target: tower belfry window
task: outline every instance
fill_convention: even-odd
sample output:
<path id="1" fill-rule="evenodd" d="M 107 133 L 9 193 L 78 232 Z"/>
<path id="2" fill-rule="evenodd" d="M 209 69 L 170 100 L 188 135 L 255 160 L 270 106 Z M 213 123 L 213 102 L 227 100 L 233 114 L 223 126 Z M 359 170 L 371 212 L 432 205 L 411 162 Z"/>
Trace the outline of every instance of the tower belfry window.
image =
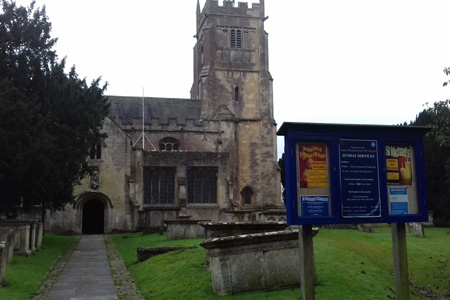
<path id="1" fill-rule="evenodd" d="M 230 32 L 230 42 L 231 48 L 242 48 L 242 31 L 239 29 L 232 29 Z"/>
<path id="2" fill-rule="evenodd" d="M 236 87 L 235 90 L 235 96 L 234 94 L 235 101 L 239 101 L 239 87 Z"/>
<path id="3" fill-rule="evenodd" d="M 242 48 L 242 35 L 241 30 L 237 30 L 236 33 L 236 48 Z"/>

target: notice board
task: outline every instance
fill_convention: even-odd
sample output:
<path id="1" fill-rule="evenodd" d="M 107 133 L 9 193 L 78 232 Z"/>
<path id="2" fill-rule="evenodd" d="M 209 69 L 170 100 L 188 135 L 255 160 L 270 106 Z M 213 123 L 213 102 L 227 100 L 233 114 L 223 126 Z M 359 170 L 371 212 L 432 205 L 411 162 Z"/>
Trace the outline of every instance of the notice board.
<path id="1" fill-rule="evenodd" d="M 366 125 L 299 123 L 283 123 L 277 134 L 285 137 L 286 204 L 288 225 L 323 224 L 374 223 L 423 222 L 428 220 L 423 149 L 423 136 L 430 129 L 425 127 Z"/>

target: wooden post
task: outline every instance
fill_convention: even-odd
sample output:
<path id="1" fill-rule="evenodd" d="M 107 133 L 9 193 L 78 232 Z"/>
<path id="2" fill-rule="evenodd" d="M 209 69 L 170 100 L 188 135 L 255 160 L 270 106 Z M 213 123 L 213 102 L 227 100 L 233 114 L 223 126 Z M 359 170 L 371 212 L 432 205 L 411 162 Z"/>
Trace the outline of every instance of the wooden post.
<path id="1" fill-rule="evenodd" d="M 395 281 L 396 299 L 401 300 L 409 300 L 408 275 L 407 250 L 405 223 L 392 223 L 392 233 L 393 255 L 394 269 Z"/>
<path id="2" fill-rule="evenodd" d="M 299 241 L 300 245 L 299 249 L 300 261 L 300 278 L 302 297 L 301 299 L 306 300 L 315 300 L 314 273 L 313 239 L 312 225 L 304 225 L 299 227 Z"/>

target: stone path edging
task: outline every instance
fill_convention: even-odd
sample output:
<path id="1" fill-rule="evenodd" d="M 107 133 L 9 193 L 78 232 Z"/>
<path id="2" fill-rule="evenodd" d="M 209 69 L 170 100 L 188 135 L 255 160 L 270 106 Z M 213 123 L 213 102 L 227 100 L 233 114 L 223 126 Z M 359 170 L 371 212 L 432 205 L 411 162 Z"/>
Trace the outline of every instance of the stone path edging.
<path id="1" fill-rule="evenodd" d="M 111 272 L 113 279 L 115 285 L 117 289 L 117 295 L 119 299 L 134 300 L 144 300 L 144 299 L 136 287 L 135 283 L 133 279 L 127 269 L 122 259 L 115 246 L 108 235 L 104 235 L 106 248 L 109 261 L 111 268 Z"/>

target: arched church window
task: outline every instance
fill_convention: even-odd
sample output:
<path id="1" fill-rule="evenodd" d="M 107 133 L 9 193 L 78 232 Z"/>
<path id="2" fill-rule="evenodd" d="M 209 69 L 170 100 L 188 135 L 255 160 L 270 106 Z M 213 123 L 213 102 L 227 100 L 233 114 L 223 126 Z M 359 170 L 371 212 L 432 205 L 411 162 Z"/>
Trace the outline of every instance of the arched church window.
<path id="1" fill-rule="evenodd" d="M 237 87 L 235 88 L 234 97 L 235 101 L 239 101 L 239 87 Z"/>
<path id="2" fill-rule="evenodd" d="M 241 192 L 242 199 L 242 203 L 245 205 L 251 205 L 254 192 L 253 193 L 253 189 L 247 186 L 243 188 Z"/>
<path id="3" fill-rule="evenodd" d="M 201 49 L 200 62 L 203 67 L 204 53 L 203 55 L 204 49 L 203 44 L 201 45 Z"/>
<path id="4" fill-rule="evenodd" d="M 92 143 L 89 152 L 89 158 L 92 159 L 101 159 L 101 141 L 99 140 L 98 142 Z"/>
<path id="5" fill-rule="evenodd" d="M 180 144 L 178 140 L 174 138 L 170 137 L 166 137 L 162 139 L 161 139 L 159 143 L 159 147 L 160 151 L 178 151 L 180 148 Z"/>

